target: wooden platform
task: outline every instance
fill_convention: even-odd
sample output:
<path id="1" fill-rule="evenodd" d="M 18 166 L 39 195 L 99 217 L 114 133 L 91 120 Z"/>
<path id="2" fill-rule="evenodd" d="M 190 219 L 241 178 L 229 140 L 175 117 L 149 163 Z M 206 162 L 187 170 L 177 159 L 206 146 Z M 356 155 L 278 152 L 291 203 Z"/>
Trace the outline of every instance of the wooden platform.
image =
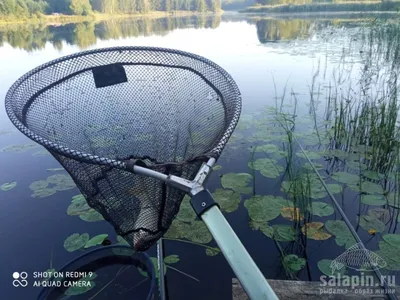
<path id="1" fill-rule="evenodd" d="M 342 287 L 334 288 L 336 290 L 336 294 L 332 293 L 327 293 L 330 287 L 321 287 L 320 282 L 293 281 L 279 280 L 268 280 L 268 282 L 277 295 L 279 299 L 300 300 L 306 299 L 308 300 L 333 299 L 337 300 L 342 299 L 372 299 L 376 300 L 383 299 L 389 299 L 382 289 L 378 288 L 363 288 L 363 292 L 368 294 L 363 295 L 359 293 L 354 289 Z M 233 300 L 250 300 L 239 282 L 236 278 L 232 278 L 232 288 Z M 400 295 L 400 287 L 397 287 L 395 292 L 396 296 Z M 263 300 L 261 299 L 254 299 L 257 300 Z"/>

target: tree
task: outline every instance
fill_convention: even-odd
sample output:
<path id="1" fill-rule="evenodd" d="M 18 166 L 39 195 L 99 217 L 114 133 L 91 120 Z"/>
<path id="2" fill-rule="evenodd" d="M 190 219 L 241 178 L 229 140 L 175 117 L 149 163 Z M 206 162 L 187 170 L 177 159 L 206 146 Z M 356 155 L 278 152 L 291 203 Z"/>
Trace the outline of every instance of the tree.
<path id="1" fill-rule="evenodd" d="M 204 12 L 207 11 L 207 6 L 205 0 L 197 0 L 196 3 L 196 8 L 195 6 L 196 11 L 200 12 Z"/>
<path id="2" fill-rule="evenodd" d="M 70 4 L 69 8 L 70 8 L 72 14 L 79 15 L 90 15 L 88 14 L 92 13 L 92 8 L 90 3 L 89 0 L 69 0 L 71 1 Z"/>

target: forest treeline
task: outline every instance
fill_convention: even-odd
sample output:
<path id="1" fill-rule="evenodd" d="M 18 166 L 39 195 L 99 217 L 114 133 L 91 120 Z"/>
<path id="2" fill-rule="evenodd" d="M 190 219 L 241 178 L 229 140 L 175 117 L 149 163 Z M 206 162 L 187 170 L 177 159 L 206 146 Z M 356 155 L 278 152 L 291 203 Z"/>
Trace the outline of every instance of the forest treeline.
<path id="1" fill-rule="evenodd" d="M 166 12 L 177 11 L 190 11 L 205 12 L 209 11 L 216 12 L 221 10 L 221 0 L 0 0 L 0 16 L 6 16 L 23 17 L 48 15 L 53 14 L 79 15 L 84 16 L 93 14 L 95 12 L 110 14 L 125 14 L 146 13 L 154 11 L 162 11 Z"/>

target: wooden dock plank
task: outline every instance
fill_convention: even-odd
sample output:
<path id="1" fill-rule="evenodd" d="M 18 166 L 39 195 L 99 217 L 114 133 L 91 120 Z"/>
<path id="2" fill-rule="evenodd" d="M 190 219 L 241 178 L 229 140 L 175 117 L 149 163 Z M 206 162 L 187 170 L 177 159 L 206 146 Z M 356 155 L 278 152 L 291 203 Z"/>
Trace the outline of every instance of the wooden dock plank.
<path id="1" fill-rule="evenodd" d="M 346 293 L 333 294 L 321 293 L 321 289 L 320 282 L 292 281 L 288 280 L 268 280 L 268 282 L 277 295 L 279 299 L 297 300 L 301 300 L 305 299 L 309 300 L 324 299 L 332 299 L 337 300 L 342 299 L 346 300 L 359 299 L 372 299 L 376 300 L 385 299 L 389 299 L 387 295 L 383 295 L 383 290 L 379 288 L 364 289 L 364 293 L 371 289 L 373 293 L 362 295 L 358 293 L 354 289 L 348 288 Z M 249 300 L 249 299 L 246 293 L 243 289 L 238 279 L 234 278 L 232 280 L 232 290 L 233 300 Z M 400 295 L 400 287 L 396 287 L 396 295 Z M 326 290 L 330 287 L 323 287 Z M 336 289 L 346 289 L 340 287 Z"/>

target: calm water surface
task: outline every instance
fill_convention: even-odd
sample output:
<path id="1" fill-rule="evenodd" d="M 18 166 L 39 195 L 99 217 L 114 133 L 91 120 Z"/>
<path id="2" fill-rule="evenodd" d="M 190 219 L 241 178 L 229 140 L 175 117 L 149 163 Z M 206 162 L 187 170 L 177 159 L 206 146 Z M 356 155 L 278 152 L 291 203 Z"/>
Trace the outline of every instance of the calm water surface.
<path id="1" fill-rule="evenodd" d="M 50 60 L 82 50 L 116 46 L 151 46 L 173 48 L 195 53 L 214 61 L 230 73 L 237 83 L 243 95 L 243 115 L 261 111 L 267 105 L 275 106 L 286 87 L 286 93 L 297 95 L 299 113 L 308 111 L 309 91 L 313 76 L 318 69 L 322 95 L 327 91 L 322 82 L 328 82 L 334 68 L 343 63 L 341 59 L 343 52 L 347 53 L 345 62 L 353 66 L 350 77 L 356 81 L 360 59 L 354 35 L 373 18 L 368 16 L 300 17 L 274 19 L 258 16 L 225 15 L 221 17 L 183 17 L 177 18 L 112 20 L 103 22 L 45 26 L 37 25 L 12 25 L 0 27 L 0 99 L 4 99 L 7 91 L 14 81 L 31 69 Z M 33 181 L 42 180 L 53 174 L 46 169 L 61 167 L 50 155 L 33 155 L 43 149 L 39 147 L 21 152 L 0 152 L 0 183 L 17 181 L 17 187 L 7 192 L 0 192 L 0 235 L 2 239 L 0 280 L 4 299 L 34 299 L 40 291 L 38 287 L 16 288 L 12 287 L 12 273 L 16 271 L 32 273 L 49 269 L 51 253 L 54 247 L 52 266 L 57 269 L 79 255 L 79 251 L 70 253 L 63 248 L 64 240 L 73 233 L 88 233 L 92 236 L 103 233 L 109 234 L 111 240 L 115 241 L 115 232 L 106 222 L 84 222 L 76 216 L 69 216 L 66 212 L 73 196 L 79 193 L 78 189 L 71 189 L 43 198 L 32 198 L 29 186 Z M 168 270 L 168 291 L 171 299 L 231 299 L 231 280 L 234 276 L 222 255 L 207 257 L 203 247 L 172 241 L 166 241 L 167 255 L 176 254 L 181 259 L 173 267 L 196 278 L 192 279 L 172 269 Z M 242 204 L 246 196 L 242 196 L 242 202 L 238 211 L 225 215 L 267 278 L 290 279 L 282 267 L 279 250 L 275 242 L 259 232 L 249 229 L 249 217 Z M 307 247 L 302 256 L 307 258 L 308 266 L 296 275 L 300 280 L 317 280 L 321 274 L 317 267 L 317 262 L 322 259 L 332 259 L 343 253 L 344 248 L 337 246 L 332 237 L 325 241 L 308 240 Z M 249 172 L 247 165 L 250 158 L 248 141 L 244 140 L 236 144 L 236 153 L 228 147 L 218 163 L 224 168 L 212 175 L 209 185 L 211 191 L 221 187 L 219 175 L 234 172 Z M 0 149 L 12 145 L 33 144 L 14 128 L 7 117 L 2 104 L 0 111 Z M 130 287 L 130 278 L 137 283 L 143 278 L 133 272 L 119 277 L 109 289 L 97 295 L 95 299 L 128 299 L 127 295 L 115 291 Z M 256 193 L 262 195 L 282 195 L 279 179 L 267 179 L 261 175 L 255 178 Z M 354 214 L 354 200 L 349 197 L 345 203 L 349 214 Z M 299 251 L 293 243 L 284 243 L 287 251 Z M 143 292 L 137 290 L 135 299 L 143 299 Z M 370 239 L 367 232 L 359 232 L 364 240 Z M 116 270 L 110 270 L 109 280 L 115 276 Z M 148 254 L 156 256 L 153 248 Z"/>

